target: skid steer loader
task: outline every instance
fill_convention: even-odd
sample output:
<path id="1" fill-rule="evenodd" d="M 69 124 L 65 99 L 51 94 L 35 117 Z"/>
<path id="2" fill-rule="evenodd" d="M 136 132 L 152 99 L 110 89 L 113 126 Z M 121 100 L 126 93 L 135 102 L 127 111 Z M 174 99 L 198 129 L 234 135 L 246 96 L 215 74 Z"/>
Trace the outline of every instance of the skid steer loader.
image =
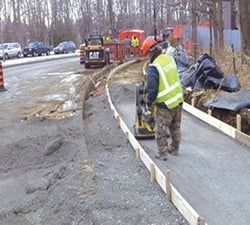
<path id="1" fill-rule="evenodd" d="M 92 66 L 104 66 L 110 63 L 110 52 L 109 48 L 106 48 L 104 44 L 104 40 L 102 36 L 100 35 L 90 35 L 88 39 L 85 40 L 84 54 L 85 68 L 89 68 Z"/>

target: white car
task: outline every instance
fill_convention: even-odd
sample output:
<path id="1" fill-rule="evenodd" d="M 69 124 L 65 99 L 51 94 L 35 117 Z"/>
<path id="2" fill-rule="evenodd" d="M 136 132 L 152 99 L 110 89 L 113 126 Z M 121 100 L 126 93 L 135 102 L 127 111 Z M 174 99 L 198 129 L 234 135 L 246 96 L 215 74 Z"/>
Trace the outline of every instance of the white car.
<path id="1" fill-rule="evenodd" d="M 21 57 L 22 53 L 22 49 L 20 44 L 16 42 L 10 42 L 12 43 L 8 43 L 0 44 L 0 58 L 2 59 L 19 58 Z"/>

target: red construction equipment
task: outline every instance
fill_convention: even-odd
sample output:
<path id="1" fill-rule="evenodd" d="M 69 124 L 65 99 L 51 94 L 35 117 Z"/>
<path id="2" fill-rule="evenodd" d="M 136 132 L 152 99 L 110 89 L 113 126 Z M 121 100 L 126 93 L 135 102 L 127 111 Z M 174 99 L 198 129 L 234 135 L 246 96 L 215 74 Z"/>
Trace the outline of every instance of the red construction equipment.
<path id="1" fill-rule="evenodd" d="M 108 48 L 110 49 L 110 57 L 111 61 L 122 61 L 125 57 L 125 48 L 123 43 L 122 42 L 108 41 L 110 42 L 105 42 L 104 45 Z"/>
<path id="2" fill-rule="evenodd" d="M 122 41 L 127 37 L 131 39 L 134 37 L 137 37 L 139 40 L 138 54 L 139 56 L 143 56 L 143 54 L 141 50 L 142 45 L 145 39 L 145 34 L 144 30 L 140 30 L 132 29 L 130 30 L 125 30 L 119 33 L 118 36 L 119 40 Z M 132 46 L 130 50 L 132 53 L 133 51 Z"/>

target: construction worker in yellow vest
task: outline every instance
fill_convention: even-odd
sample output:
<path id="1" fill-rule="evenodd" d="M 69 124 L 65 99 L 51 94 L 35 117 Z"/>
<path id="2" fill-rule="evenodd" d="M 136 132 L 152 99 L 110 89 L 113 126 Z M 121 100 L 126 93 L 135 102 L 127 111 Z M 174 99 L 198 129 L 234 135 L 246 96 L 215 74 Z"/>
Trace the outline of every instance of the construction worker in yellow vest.
<path id="1" fill-rule="evenodd" d="M 182 85 L 181 85 L 177 68 L 174 58 L 171 55 L 163 54 L 161 48 L 154 39 L 148 39 L 143 42 L 142 48 L 143 54 L 149 56 L 150 63 L 148 68 L 147 75 L 146 91 L 147 95 L 147 104 L 150 109 L 154 103 L 156 106 L 156 111 L 155 122 L 156 120 L 155 133 L 156 141 L 158 148 L 158 153 L 154 156 L 158 159 L 163 160 L 167 160 L 167 153 L 174 155 L 178 155 L 179 151 L 180 139 L 180 128 L 182 109 L 182 104 L 184 100 L 183 93 Z M 170 134 L 171 140 L 171 144 L 169 143 L 168 138 Z"/>
<path id="2" fill-rule="evenodd" d="M 131 45 L 133 49 L 134 58 L 135 57 L 136 57 L 138 52 L 139 42 L 139 41 L 138 37 L 134 36 L 135 37 L 132 37 L 131 41 Z"/>

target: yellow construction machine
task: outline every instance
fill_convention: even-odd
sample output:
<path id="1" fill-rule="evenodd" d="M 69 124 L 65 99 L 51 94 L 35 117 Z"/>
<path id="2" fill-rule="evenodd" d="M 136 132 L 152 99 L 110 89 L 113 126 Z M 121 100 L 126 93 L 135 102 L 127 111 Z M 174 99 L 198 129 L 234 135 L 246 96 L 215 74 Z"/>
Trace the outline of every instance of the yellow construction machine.
<path id="1" fill-rule="evenodd" d="M 106 48 L 104 44 L 104 39 L 102 35 L 90 35 L 89 38 L 85 39 L 84 54 L 84 58 L 85 68 L 88 68 L 92 66 L 104 66 L 110 63 L 110 52 L 109 48 Z"/>

